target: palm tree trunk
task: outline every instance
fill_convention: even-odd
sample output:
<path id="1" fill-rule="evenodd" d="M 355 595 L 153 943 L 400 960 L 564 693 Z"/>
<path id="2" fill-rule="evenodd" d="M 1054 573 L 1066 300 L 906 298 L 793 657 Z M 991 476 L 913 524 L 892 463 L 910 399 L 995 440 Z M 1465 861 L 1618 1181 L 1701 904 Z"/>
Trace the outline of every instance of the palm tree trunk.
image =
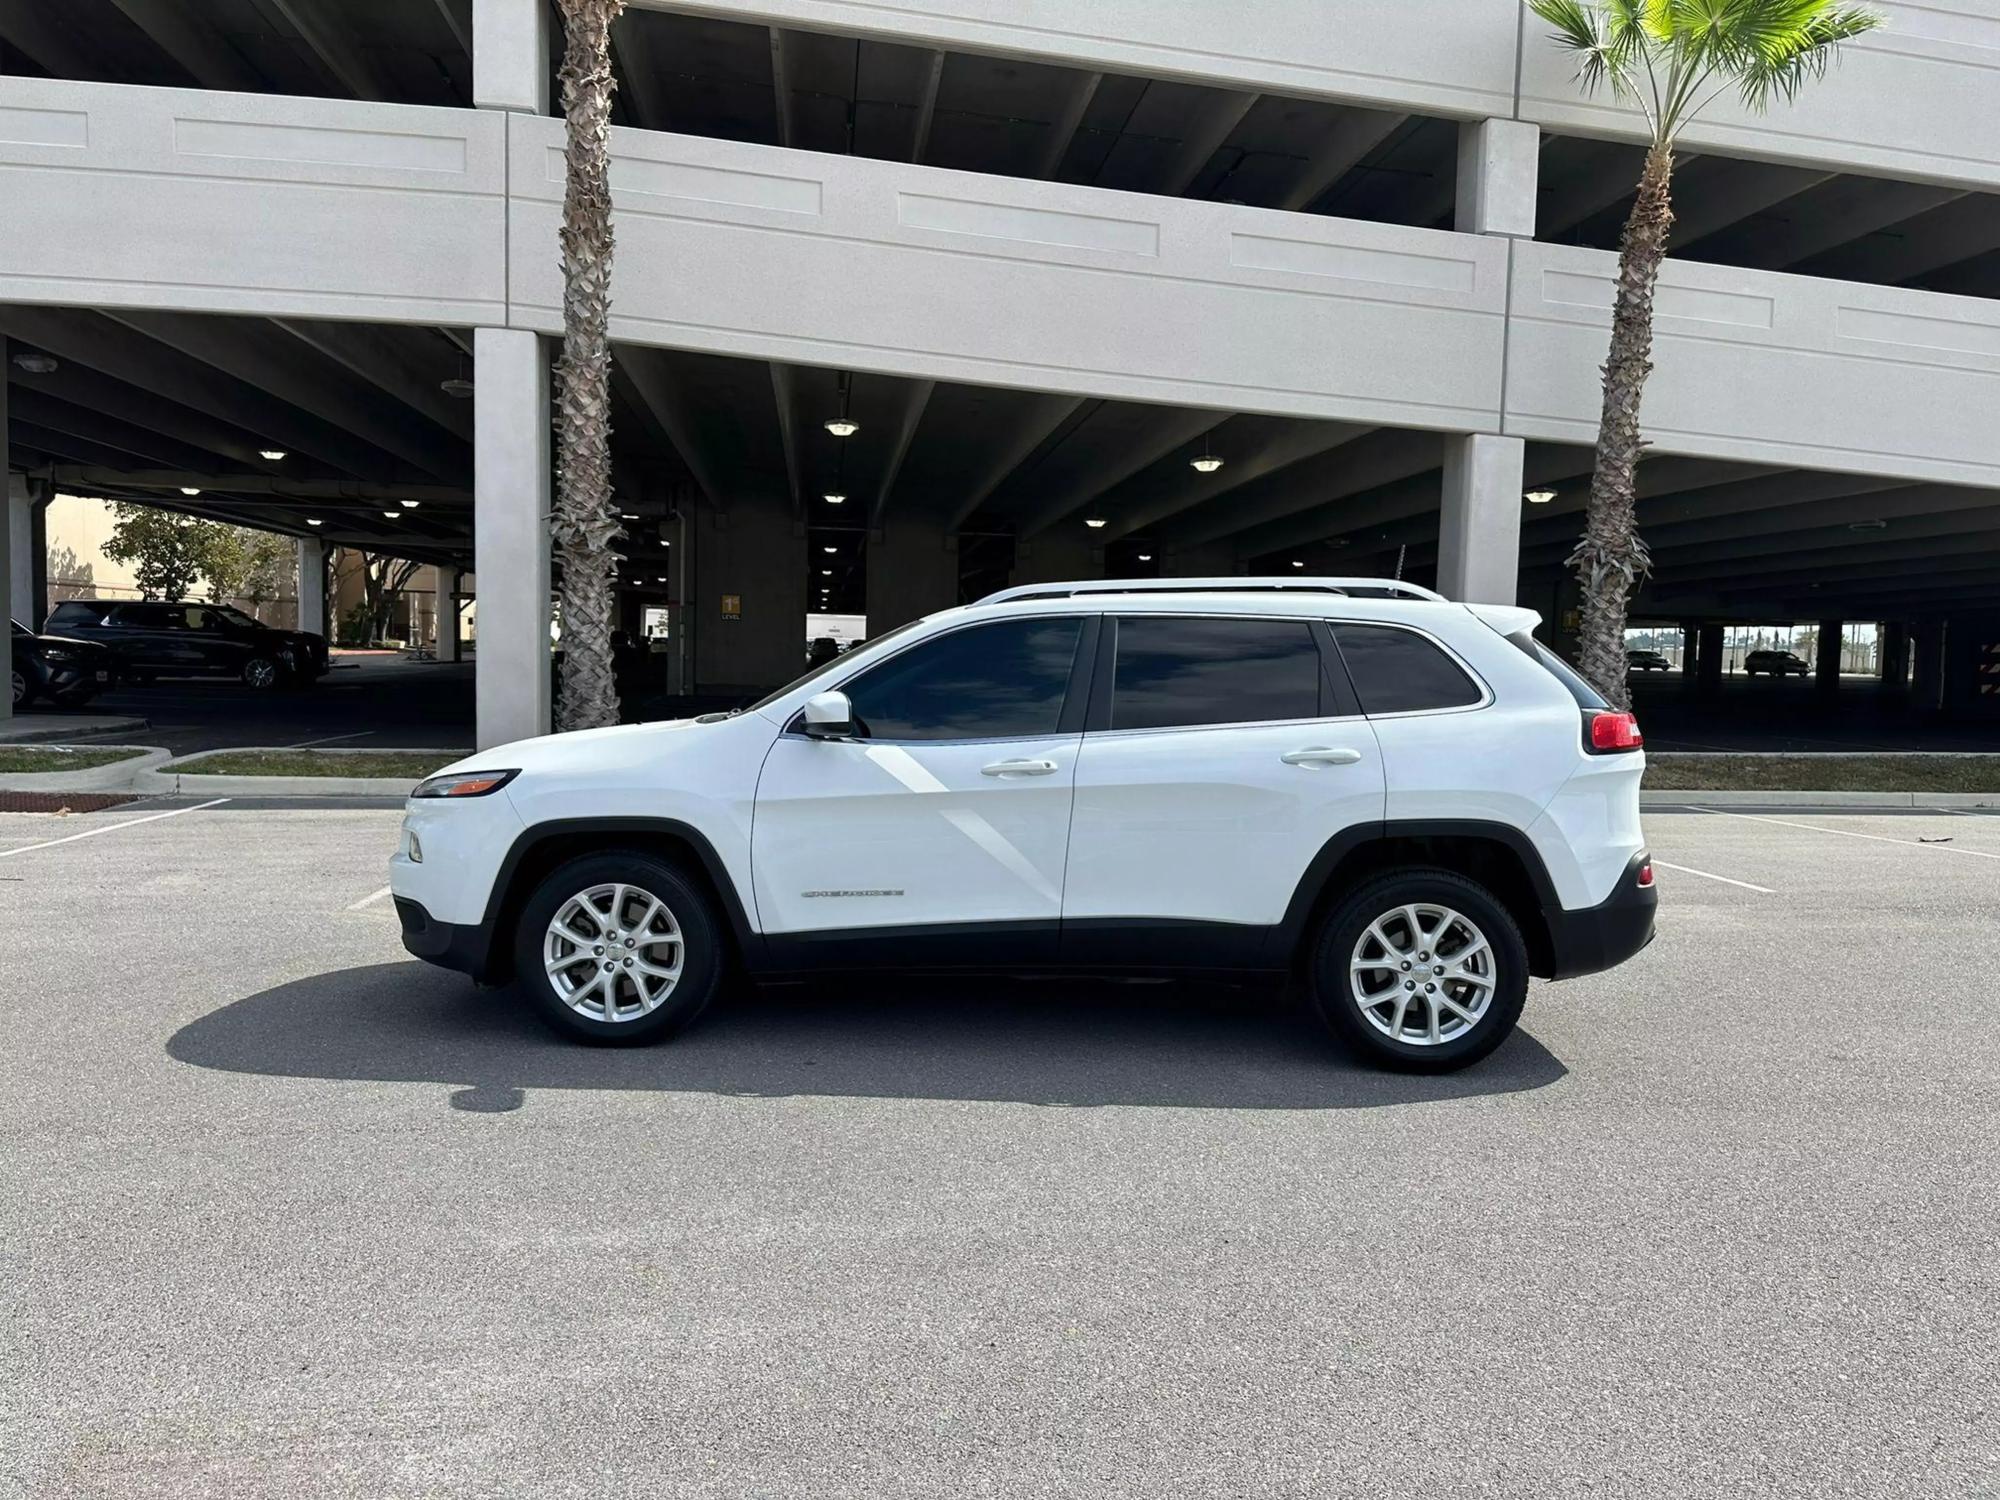
<path id="1" fill-rule="evenodd" d="M 1622 235 L 1609 352 L 1603 371 L 1603 404 L 1584 537 L 1568 560 L 1582 587 L 1579 656 L 1580 671 L 1616 708 L 1630 708 L 1624 638 L 1630 596 L 1650 568 L 1650 558 L 1637 530 L 1635 471 L 1644 448 L 1639 419 L 1644 386 L 1651 369 L 1653 304 L 1656 282 L 1673 219 L 1671 199 L 1672 148 L 1656 145 L 1646 157 L 1636 200 Z"/>
<path id="2" fill-rule="evenodd" d="M 625 0 L 559 0 L 567 47 L 559 78 L 567 128 L 565 193 L 560 238 L 565 279 L 563 352 L 556 369 L 559 440 L 557 492 L 552 529 L 562 570 L 561 608 L 564 661 L 556 713 L 556 729 L 571 730 L 617 723 L 619 715 L 609 640 L 620 521 L 611 490 L 609 304 L 614 243 L 609 175 L 610 110 L 615 89 L 609 43 L 610 25 L 624 9 Z"/>

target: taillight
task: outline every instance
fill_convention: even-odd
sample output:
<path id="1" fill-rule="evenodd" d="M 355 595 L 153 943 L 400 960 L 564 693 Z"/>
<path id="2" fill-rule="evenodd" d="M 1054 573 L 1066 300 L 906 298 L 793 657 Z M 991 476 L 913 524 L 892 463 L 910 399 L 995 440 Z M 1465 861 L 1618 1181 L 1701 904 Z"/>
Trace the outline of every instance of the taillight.
<path id="1" fill-rule="evenodd" d="M 1654 877 L 1653 868 L 1649 857 L 1642 860 L 1637 873 L 1636 883 L 1639 888 L 1650 888 L 1654 883 Z"/>
<path id="2" fill-rule="evenodd" d="M 1635 715 L 1629 712 L 1601 710 L 1589 713 L 1587 741 L 1593 753 L 1621 752 L 1639 749 L 1644 744 Z"/>

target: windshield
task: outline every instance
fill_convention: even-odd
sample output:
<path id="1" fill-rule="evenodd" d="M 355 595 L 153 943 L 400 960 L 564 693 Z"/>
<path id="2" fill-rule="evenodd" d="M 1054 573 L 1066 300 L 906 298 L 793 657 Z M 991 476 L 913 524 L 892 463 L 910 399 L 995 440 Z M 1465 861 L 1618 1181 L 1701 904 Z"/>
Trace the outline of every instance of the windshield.
<path id="1" fill-rule="evenodd" d="M 33 634 L 20 623 L 10 618 L 11 635 L 20 635 L 25 636 Z"/>
<path id="2" fill-rule="evenodd" d="M 851 664 L 851 657 L 856 653 L 850 652 L 827 660 L 751 705 L 749 711 L 754 712 L 772 704 L 823 677 Z M 906 623 L 869 640 L 858 651 L 872 654 L 873 648 L 901 637 L 923 622 L 919 620 Z"/>

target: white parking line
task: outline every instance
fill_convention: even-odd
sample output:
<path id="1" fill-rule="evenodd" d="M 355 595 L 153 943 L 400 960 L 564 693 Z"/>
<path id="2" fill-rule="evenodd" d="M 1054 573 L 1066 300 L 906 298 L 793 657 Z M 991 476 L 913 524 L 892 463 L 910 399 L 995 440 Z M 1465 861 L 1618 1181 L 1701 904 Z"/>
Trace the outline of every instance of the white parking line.
<path id="1" fill-rule="evenodd" d="M 122 829 L 220 805 L 232 799 L 220 798 L 188 807 L 174 809 L 114 824 L 89 829 L 65 837 L 19 847 L 0 850 L 0 858 L 36 851 Z"/>
<path id="2" fill-rule="evenodd" d="M 1835 829 L 1765 816 L 1744 814 L 1708 807 L 1694 807 L 1693 810 L 1714 815 L 1768 823 L 1846 837 L 1898 844 L 1907 847 L 1991 859 L 2000 859 L 2000 853 L 1963 848 L 1950 844 L 1936 844 L 1847 830 Z"/>
<path id="3" fill-rule="evenodd" d="M 351 911 L 356 911 L 364 909 L 378 902 L 391 894 L 393 888 L 386 886 L 352 903 L 344 909 Z"/>
<path id="4" fill-rule="evenodd" d="M 1698 876 L 1708 879 L 1766 894 L 1778 894 L 1774 889 L 1692 868 L 1670 863 L 1655 857 L 1651 863 L 1657 867 Z"/>

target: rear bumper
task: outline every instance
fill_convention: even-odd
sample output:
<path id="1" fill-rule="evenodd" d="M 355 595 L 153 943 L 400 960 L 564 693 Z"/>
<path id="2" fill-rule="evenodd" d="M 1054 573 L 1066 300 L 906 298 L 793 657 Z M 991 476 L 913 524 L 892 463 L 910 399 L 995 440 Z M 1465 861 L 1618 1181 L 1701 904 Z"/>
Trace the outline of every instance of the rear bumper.
<path id="1" fill-rule="evenodd" d="M 407 951 L 418 958 L 481 980 L 488 978 L 491 971 L 492 932 L 486 925 L 456 924 L 435 920 L 420 902 L 404 897 L 393 897 L 401 928 L 402 941 Z"/>
<path id="2" fill-rule="evenodd" d="M 1549 908 L 1543 912 L 1549 929 L 1554 966 L 1551 977 L 1561 979 L 1603 971 L 1632 958 L 1653 940 L 1658 902 L 1657 888 L 1638 884 L 1639 873 L 1649 856 L 1644 851 L 1634 856 L 1609 897 L 1597 906 L 1576 910 Z"/>

